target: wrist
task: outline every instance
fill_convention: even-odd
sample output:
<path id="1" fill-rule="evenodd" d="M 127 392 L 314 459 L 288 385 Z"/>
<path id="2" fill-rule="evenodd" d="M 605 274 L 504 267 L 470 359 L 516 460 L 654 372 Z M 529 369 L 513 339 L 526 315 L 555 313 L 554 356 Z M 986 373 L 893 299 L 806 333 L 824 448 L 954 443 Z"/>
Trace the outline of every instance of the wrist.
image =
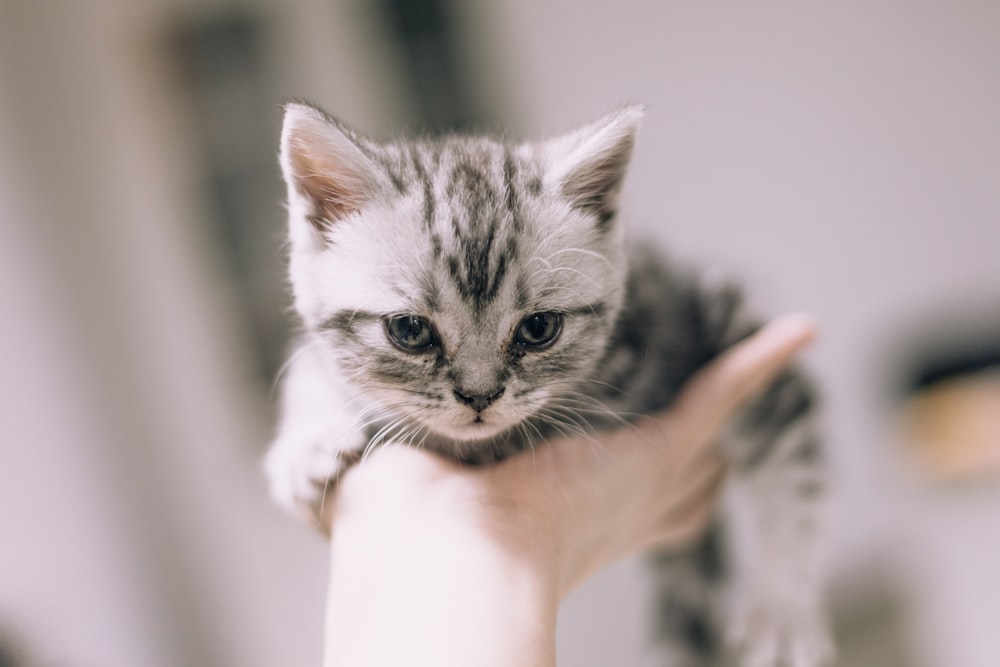
<path id="1" fill-rule="evenodd" d="M 456 474 L 449 464 L 415 452 L 399 452 L 377 461 L 378 455 L 344 477 L 330 514 L 332 534 L 326 665 L 359 665 L 553 665 L 558 592 L 550 550 L 526 534 L 518 512 L 512 512 L 480 482 L 469 478 L 481 472 L 467 468 Z"/>

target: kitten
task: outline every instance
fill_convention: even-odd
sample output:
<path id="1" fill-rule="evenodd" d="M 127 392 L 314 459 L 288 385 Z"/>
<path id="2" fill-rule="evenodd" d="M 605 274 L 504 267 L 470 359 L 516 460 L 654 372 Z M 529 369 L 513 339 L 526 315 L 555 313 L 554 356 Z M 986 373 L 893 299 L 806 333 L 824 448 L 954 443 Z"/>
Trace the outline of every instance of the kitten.
<path id="1" fill-rule="evenodd" d="M 293 103 L 286 107 L 280 158 L 288 189 L 291 286 L 305 332 L 284 377 L 282 421 L 265 463 L 275 499 L 315 521 L 327 486 L 367 450 L 391 439 L 429 448 L 462 462 L 483 463 L 499 460 L 556 433 L 606 428 L 667 406 L 685 381 L 709 360 L 756 329 L 733 287 L 709 289 L 651 252 L 628 250 L 617 203 L 643 108 L 626 107 L 567 135 L 537 143 L 513 144 L 482 136 L 376 143 L 308 105 Z M 731 642 L 741 667 L 816 667 L 828 661 L 829 648 L 822 611 L 818 540 L 819 498 L 822 490 L 813 391 L 797 370 L 789 370 L 738 418 L 725 446 L 754 524 L 755 564 L 730 617 L 719 607 L 727 571 L 718 524 L 695 548 L 654 558 L 660 589 L 659 628 L 668 665 L 717 665 Z"/>

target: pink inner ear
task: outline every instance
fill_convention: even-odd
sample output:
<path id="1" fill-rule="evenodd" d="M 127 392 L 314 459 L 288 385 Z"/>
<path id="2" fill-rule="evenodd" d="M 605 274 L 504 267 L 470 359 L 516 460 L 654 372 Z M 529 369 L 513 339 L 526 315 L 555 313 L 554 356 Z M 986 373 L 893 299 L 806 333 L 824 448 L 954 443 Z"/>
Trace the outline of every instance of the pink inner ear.
<path id="1" fill-rule="evenodd" d="M 326 151 L 323 146 L 315 146 L 301 139 L 293 141 L 290 158 L 295 187 L 301 195 L 308 199 L 312 206 L 312 211 L 308 218 L 313 225 L 320 231 L 328 230 L 336 221 L 350 214 L 358 211 L 364 199 L 364 185 L 362 180 L 354 170 L 342 160 Z"/>

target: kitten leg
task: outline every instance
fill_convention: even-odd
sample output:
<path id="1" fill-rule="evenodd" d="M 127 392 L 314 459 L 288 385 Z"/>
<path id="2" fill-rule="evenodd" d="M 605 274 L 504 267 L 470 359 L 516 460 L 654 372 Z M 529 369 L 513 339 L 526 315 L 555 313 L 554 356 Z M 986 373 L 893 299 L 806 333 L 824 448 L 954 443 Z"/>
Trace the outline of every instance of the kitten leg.
<path id="1" fill-rule="evenodd" d="M 656 628 L 660 644 L 656 657 L 671 667 L 719 667 L 719 661 L 723 653 L 723 639 L 718 615 L 719 589 L 726 575 L 724 555 L 722 551 L 722 534 L 720 526 L 714 525 L 696 545 L 682 551 L 658 553 L 653 558 L 652 563 L 656 584 Z"/>
<path id="2" fill-rule="evenodd" d="M 282 383 L 282 413 L 277 434 L 264 460 L 264 468 L 272 497 L 283 507 L 319 527 L 323 500 L 328 489 L 343 470 L 344 465 L 355 458 L 366 443 L 363 425 L 359 422 L 357 401 L 351 401 L 349 388 L 345 385 L 338 385 L 316 353 L 306 346 L 297 350 L 288 367 Z"/>
<path id="3" fill-rule="evenodd" d="M 812 394 L 806 381 L 794 371 L 787 372 L 744 414 L 738 425 L 742 438 L 730 448 L 735 470 L 734 480 L 750 522 L 751 558 L 746 578 L 737 586 L 731 637 L 742 667 L 818 667 L 829 663 L 833 652 L 823 609 L 821 535 L 823 476 Z"/>

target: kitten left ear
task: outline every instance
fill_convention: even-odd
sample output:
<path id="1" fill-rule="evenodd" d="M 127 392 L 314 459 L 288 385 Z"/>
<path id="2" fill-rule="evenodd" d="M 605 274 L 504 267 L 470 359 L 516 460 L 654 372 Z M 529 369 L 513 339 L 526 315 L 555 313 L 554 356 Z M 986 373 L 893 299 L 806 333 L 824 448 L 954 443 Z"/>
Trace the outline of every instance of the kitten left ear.
<path id="1" fill-rule="evenodd" d="M 569 199 L 574 207 L 596 215 L 600 227 L 606 227 L 617 211 L 618 197 L 635 141 L 636 131 L 645 111 L 644 105 L 633 105 L 608 114 L 596 122 L 563 136 L 550 140 L 543 145 L 549 156 L 549 181 L 555 183 L 561 193 Z"/>
<path id="2" fill-rule="evenodd" d="M 362 147 L 363 139 L 341 124 L 325 115 L 322 111 L 306 104 L 291 103 L 286 106 L 281 139 L 280 162 L 288 189 L 290 206 L 300 205 L 305 209 L 301 212 L 319 235 L 328 230 L 342 218 L 358 211 L 373 198 L 378 189 L 377 168 Z"/>

